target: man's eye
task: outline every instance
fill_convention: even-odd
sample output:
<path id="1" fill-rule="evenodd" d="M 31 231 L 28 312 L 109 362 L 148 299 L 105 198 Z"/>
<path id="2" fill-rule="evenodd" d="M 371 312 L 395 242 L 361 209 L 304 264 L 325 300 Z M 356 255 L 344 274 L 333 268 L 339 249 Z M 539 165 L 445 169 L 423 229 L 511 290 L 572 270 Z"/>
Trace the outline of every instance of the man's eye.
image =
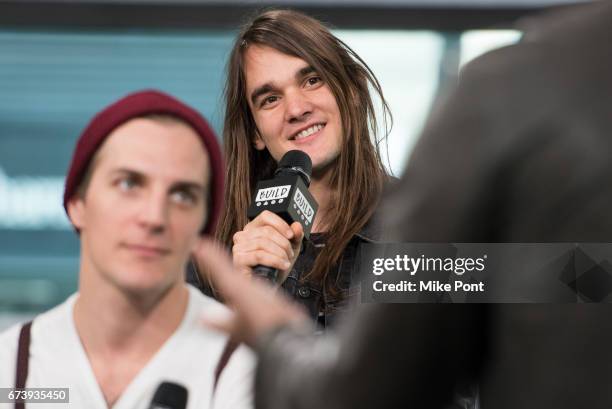
<path id="1" fill-rule="evenodd" d="M 307 79 L 306 82 L 308 86 L 312 86 L 316 85 L 322 81 L 321 77 L 315 76 Z"/>
<path id="2" fill-rule="evenodd" d="M 276 96 L 268 96 L 262 100 L 261 105 L 262 107 L 268 105 L 272 104 L 278 100 L 278 97 Z"/>
<path id="3" fill-rule="evenodd" d="M 126 177 L 127 178 L 123 178 L 118 181 L 118 186 L 121 190 L 126 191 L 130 191 L 134 189 L 138 184 L 136 180 L 134 178 Z"/>
<path id="4" fill-rule="evenodd" d="M 181 204 L 195 204 L 197 200 L 197 199 L 194 194 L 191 193 L 187 191 L 182 191 L 181 189 L 180 191 L 176 191 L 171 194 L 171 197 L 174 202 Z"/>

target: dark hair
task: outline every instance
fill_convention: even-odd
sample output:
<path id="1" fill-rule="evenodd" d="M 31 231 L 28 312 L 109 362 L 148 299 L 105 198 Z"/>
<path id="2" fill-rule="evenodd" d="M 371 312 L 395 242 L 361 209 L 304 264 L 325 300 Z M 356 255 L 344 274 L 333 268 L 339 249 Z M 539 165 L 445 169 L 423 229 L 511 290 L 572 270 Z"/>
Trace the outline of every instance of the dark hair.
<path id="1" fill-rule="evenodd" d="M 382 192 L 383 181 L 386 175 L 379 151 L 379 142 L 376 138 L 377 122 L 369 87 L 379 96 L 383 109 L 386 130 L 390 112 L 379 83 L 365 62 L 349 47 L 335 36 L 320 22 L 299 12 L 288 10 L 269 10 L 258 15 L 242 29 L 236 39 L 228 61 L 225 93 L 226 109 L 223 135 L 227 167 L 226 202 L 217 232 L 217 237 L 231 247 L 233 234 L 243 229 L 248 222 L 246 214 L 257 181 L 272 177 L 276 164 L 267 150 L 257 151 L 253 145 L 256 126 L 248 104 L 244 68 L 245 53 L 251 45 L 268 46 L 285 54 L 302 59 L 315 69 L 334 95 L 340 112 L 343 132 L 342 148 L 330 179 L 332 191 L 331 206 L 323 223 L 327 230 L 326 245 L 316 259 L 312 271 L 304 278 L 324 284 L 335 295 L 334 283 L 328 283 L 327 277 L 330 267 L 336 264 L 349 241 L 370 219 Z"/>

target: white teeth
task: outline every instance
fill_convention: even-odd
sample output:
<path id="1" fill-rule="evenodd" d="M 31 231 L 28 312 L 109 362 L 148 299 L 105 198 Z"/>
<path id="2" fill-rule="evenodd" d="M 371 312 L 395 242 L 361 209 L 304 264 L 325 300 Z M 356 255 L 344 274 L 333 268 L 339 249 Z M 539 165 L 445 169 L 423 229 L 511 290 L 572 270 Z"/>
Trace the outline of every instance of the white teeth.
<path id="1" fill-rule="evenodd" d="M 304 138 L 318 131 L 324 127 L 325 126 L 321 124 L 317 124 L 302 131 L 295 136 L 295 139 L 299 139 Z"/>

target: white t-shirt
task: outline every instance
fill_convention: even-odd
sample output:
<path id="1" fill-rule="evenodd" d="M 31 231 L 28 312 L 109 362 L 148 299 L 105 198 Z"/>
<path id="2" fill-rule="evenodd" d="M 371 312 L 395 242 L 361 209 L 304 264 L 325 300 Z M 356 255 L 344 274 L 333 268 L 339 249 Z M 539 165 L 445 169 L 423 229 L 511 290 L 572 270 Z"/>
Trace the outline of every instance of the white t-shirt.
<path id="1" fill-rule="evenodd" d="M 189 299 L 186 313 L 178 328 L 129 384 L 112 408 L 117 409 L 147 409 L 159 384 L 164 381 L 176 382 L 188 389 L 187 409 L 238 409 L 253 407 L 252 394 L 255 358 L 253 352 L 242 345 L 235 351 L 219 380 L 213 401 L 213 390 L 214 372 L 227 341 L 227 337 L 204 327 L 201 322 L 202 316 L 208 313 L 215 314 L 225 307 L 205 295 L 189 285 Z M 26 388 L 69 388 L 70 404 L 46 403 L 26 404 L 26 408 L 47 409 L 73 408 L 108 409 L 103 395 L 77 333 L 73 318 L 73 307 L 78 294 L 74 294 L 62 304 L 35 318 L 31 330 L 29 371 Z M 21 325 L 16 325 L 0 335 L 0 388 L 14 388 L 18 339 Z M 13 409 L 14 404 L 0 403 L 0 409 Z"/>

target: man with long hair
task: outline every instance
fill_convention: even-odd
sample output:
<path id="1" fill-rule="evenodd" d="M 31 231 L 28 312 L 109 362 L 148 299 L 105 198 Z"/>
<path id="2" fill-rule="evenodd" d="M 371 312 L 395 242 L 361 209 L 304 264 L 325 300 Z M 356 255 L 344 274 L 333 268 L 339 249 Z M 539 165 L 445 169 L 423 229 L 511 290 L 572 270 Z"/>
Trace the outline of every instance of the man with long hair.
<path id="1" fill-rule="evenodd" d="M 261 13 L 245 26 L 238 35 L 230 55 L 227 72 L 224 142 L 228 169 L 225 203 L 216 237 L 232 248 L 234 264 L 249 275 L 253 266 L 261 264 L 276 268 L 286 280 L 282 283 L 286 291 L 308 309 L 310 315 L 325 326 L 333 322 L 334 312 L 344 309 L 350 296 L 359 293 L 354 266 L 361 243 L 377 240 L 378 234 L 370 222 L 387 178 L 376 137 L 377 122 L 371 90 L 380 98 L 386 126 L 390 114 L 379 83 L 364 61 L 317 20 L 295 11 L 275 10 Z M 257 181 L 271 178 L 279 160 L 288 150 L 300 149 L 312 157 L 313 169 L 310 190 L 319 205 L 309 242 L 302 243 L 303 232 L 298 222 L 290 226 L 275 214 L 265 211 L 249 223 L 247 212 Z"/>

